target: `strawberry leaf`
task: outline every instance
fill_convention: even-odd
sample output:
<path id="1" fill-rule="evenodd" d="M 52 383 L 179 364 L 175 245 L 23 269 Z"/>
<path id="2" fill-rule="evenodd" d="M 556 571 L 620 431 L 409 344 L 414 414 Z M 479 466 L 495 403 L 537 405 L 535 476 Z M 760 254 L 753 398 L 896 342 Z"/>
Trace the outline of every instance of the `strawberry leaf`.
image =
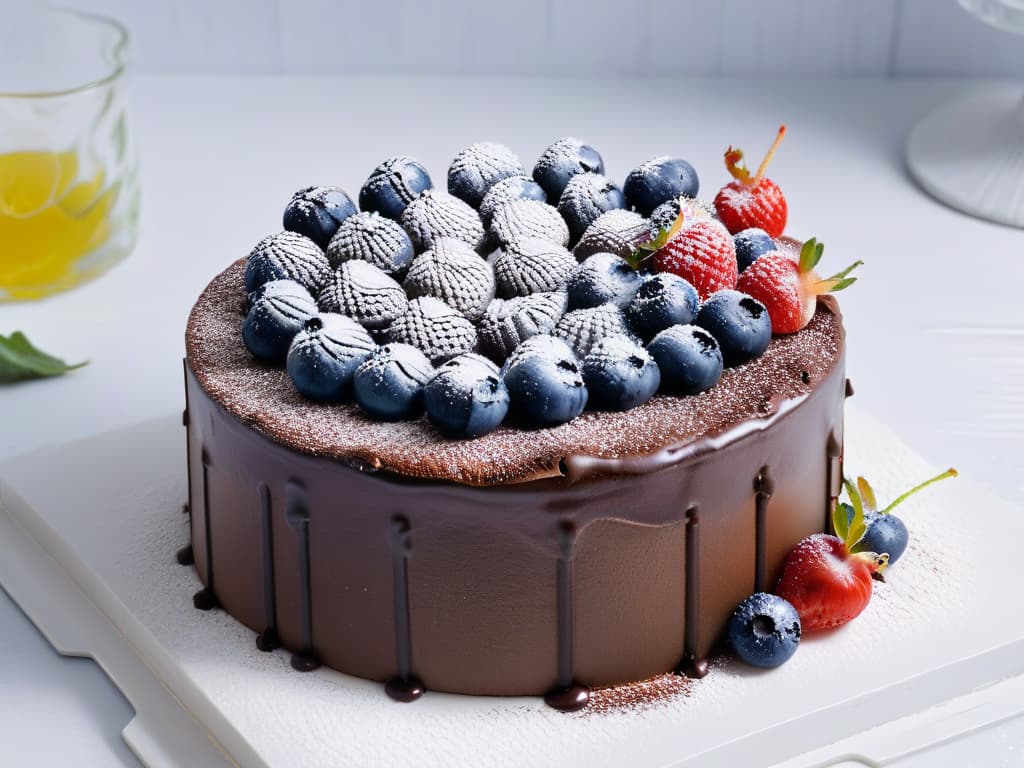
<path id="1" fill-rule="evenodd" d="M 828 292 L 832 292 L 832 293 L 846 289 L 857 282 L 857 278 L 854 277 L 850 278 L 846 278 L 836 281 L 830 288 Z M 830 282 L 829 280 L 824 282 Z"/>
<path id="2" fill-rule="evenodd" d="M 823 253 L 824 245 L 812 237 L 803 244 L 800 252 L 799 267 L 799 272 L 804 273 L 811 271 L 819 262 Z"/>
<path id="3" fill-rule="evenodd" d="M 856 488 L 848 479 L 844 478 L 843 483 L 854 509 L 854 514 L 853 518 L 849 523 L 847 534 L 843 539 L 847 547 L 848 551 L 852 551 L 856 545 L 864 536 L 866 532 L 866 525 L 864 515 L 864 509 L 861 497 Z"/>
<path id="4" fill-rule="evenodd" d="M 836 536 L 845 542 L 848 534 L 850 518 L 849 519 L 848 505 L 839 502 L 833 511 L 833 526 Z"/>
<path id="5" fill-rule="evenodd" d="M 951 468 L 944 472 L 919 484 L 902 494 L 885 508 L 880 514 L 889 514 L 897 506 L 909 497 L 928 486 L 934 483 L 950 477 L 956 477 L 958 474 L 957 469 Z"/>
<path id="6" fill-rule="evenodd" d="M 35 347 L 22 332 L 17 331 L 6 337 L 0 334 L 0 385 L 19 381 L 60 376 L 83 366 L 86 362 L 70 365 L 62 360 L 46 353 Z"/>
<path id="7" fill-rule="evenodd" d="M 877 504 L 875 495 L 872 487 L 865 477 L 861 476 L 857 477 L 857 487 L 862 499 L 864 505 L 866 509 L 873 511 L 877 510 Z"/>

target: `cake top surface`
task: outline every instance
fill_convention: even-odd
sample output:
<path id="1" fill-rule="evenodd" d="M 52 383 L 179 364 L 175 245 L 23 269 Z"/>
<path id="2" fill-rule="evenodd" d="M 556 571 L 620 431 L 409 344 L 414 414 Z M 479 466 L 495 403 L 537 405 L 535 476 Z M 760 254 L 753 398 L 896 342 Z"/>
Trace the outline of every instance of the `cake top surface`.
<path id="1" fill-rule="evenodd" d="M 748 419 L 766 418 L 777 412 L 781 403 L 803 397 L 828 375 L 843 354 L 842 320 L 834 301 L 822 299 L 810 324 L 798 333 L 773 338 L 765 354 L 752 362 L 725 371 L 717 385 L 698 395 L 679 397 L 659 395 L 633 410 L 622 412 L 587 412 L 572 421 L 553 428 L 529 430 L 505 426 L 474 440 L 444 439 L 424 417 L 406 422 L 376 422 L 352 404 L 324 405 L 307 400 L 294 389 L 285 370 L 256 362 L 239 339 L 246 293 L 244 286 L 245 260 L 238 261 L 212 280 L 190 313 L 186 336 L 187 361 L 202 388 L 227 411 L 264 436 L 304 453 L 409 477 L 480 486 L 517 483 L 562 476 L 562 460 L 570 455 L 617 459 L 646 455 L 721 433 Z"/>

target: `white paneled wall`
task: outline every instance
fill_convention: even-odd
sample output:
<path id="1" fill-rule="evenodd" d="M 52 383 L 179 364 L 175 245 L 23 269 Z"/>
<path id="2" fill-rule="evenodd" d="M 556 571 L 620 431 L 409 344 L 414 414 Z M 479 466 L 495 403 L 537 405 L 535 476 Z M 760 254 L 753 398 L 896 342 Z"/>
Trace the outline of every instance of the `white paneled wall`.
<path id="1" fill-rule="evenodd" d="M 137 64 L 142 72 L 255 73 L 637 74 L 774 74 L 927 76 L 932 75 L 1024 77 L 1024 39 L 988 27 L 962 11 L 953 0 L 559 0 L 63 0 L 65 4 L 118 17 L 133 31 Z"/>

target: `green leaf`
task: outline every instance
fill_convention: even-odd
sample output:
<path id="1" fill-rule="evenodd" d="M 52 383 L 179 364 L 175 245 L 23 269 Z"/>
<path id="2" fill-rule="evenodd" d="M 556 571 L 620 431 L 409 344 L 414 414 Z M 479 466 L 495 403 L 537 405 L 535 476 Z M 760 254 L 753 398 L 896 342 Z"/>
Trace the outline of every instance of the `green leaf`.
<path id="1" fill-rule="evenodd" d="M 812 237 L 803 244 L 800 251 L 799 270 L 802 274 L 811 271 L 817 265 L 821 258 L 824 250 L 824 245 Z"/>
<path id="2" fill-rule="evenodd" d="M 845 541 L 848 533 L 850 518 L 847 510 L 849 505 L 838 503 L 833 511 L 833 527 L 837 537 Z"/>
<path id="3" fill-rule="evenodd" d="M 10 383 L 25 380 L 59 376 L 86 365 L 86 362 L 70 365 L 58 358 L 41 351 L 32 344 L 22 332 L 17 331 L 6 337 L 0 334 L 0 383 Z"/>
<path id="4" fill-rule="evenodd" d="M 836 292 L 849 287 L 855 283 L 858 278 L 854 277 L 840 279 L 832 286 L 829 292 Z"/>
<path id="5" fill-rule="evenodd" d="M 959 476 L 956 468 L 949 468 L 948 470 L 917 485 L 901 495 L 884 509 L 881 513 L 888 514 L 897 506 L 909 497 L 932 484 L 947 478 Z"/>
<path id="6" fill-rule="evenodd" d="M 866 532 L 866 525 L 864 515 L 864 510 L 861 497 L 856 488 L 848 479 L 844 478 L 843 483 L 854 509 L 854 516 L 849 525 L 846 536 L 842 537 L 849 551 L 853 551 L 854 547 L 864 536 Z"/>
<path id="7" fill-rule="evenodd" d="M 857 479 L 857 487 L 862 499 L 864 506 L 869 510 L 873 511 L 877 510 L 877 504 L 875 495 L 872 487 L 865 477 L 859 476 Z"/>

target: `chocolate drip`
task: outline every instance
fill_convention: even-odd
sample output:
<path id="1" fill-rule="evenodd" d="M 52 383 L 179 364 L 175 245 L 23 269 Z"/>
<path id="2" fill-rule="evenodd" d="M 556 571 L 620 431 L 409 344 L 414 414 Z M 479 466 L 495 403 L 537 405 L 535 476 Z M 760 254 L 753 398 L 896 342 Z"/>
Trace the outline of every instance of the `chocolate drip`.
<path id="1" fill-rule="evenodd" d="M 397 701 L 404 702 L 412 702 L 421 697 L 424 691 L 422 684 L 412 675 L 411 642 L 411 622 L 409 604 L 408 577 L 408 559 L 411 549 L 410 521 L 404 515 L 398 514 L 391 518 L 389 537 L 392 555 L 394 594 L 394 617 L 397 675 L 387 682 L 385 689 L 388 696 Z"/>
<path id="2" fill-rule="evenodd" d="M 848 398 L 854 395 L 855 391 L 851 381 L 848 377 L 845 382 L 845 397 Z"/>
<path id="3" fill-rule="evenodd" d="M 577 530 L 575 522 L 563 519 L 557 526 L 557 539 L 559 550 L 557 565 L 557 676 L 555 688 L 546 694 L 545 701 L 548 705 L 560 711 L 576 711 L 586 706 L 590 697 L 590 688 L 574 682 L 574 629 L 575 609 L 573 575 L 573 551 Z"/>
<path id="4" fill-rule="evenodd" d="M 307 672 L 318 668 L 320 664 L 313 651 L 312 601 L 309 526 L 309 510 L 302 485 L 294 481 L 288 481 L 285 512 L 288 523 L 297 531 L 299 544 L 300 586 L 300 651 L 292 655 L 291 665 L 296 671 Z"/>
<path id="5" fill-rule="evenodd" d="M 179 564 L 185 566 L 193 566 L 195 561 L 193 547 L 191 543 L 189 543 L 177 551 L 176 555 L 176 559 Z"/>
<path id="6" fill-rule="evenodd" d="M 755 513 L 755 527 L 756 531 L 755 548 L 755 569 L 754 592 L 765 592 L 766 577 L 767 523 L 767 509 L 768 503 L 774 491 L 774 484 L 769 473 L 769 468 L 766 464 L 760 470 L 754 482 L 754 488 L 756 492 Z"/>
<path id="7" fill-rule="evenodd" d="M 826 506 L 826 517 L 824 527 L 826 533 L 833 533 L 832 519 L 842 488 L 843 473 L 842 450 L 842 443 L 836 437 L 834 432 L 830 432 L 827 441 L 826 454 L 828 458 L 828 474 L 827 478 L 828 490 L 828 502 Z"/>
<path id="8" fill-rule="evenodd" d="M 183 413 L 183 425 L 186 429 L 186 465 L 188 488 L 188 499 L 183 508 L 183 513 L 189 514 L 194 507 L 193 503 L 192 494 L 193 485 L 192 478 L 191 449 L 191 442 L 189 438 L 189 432 L 190 422 L 189 417 L 190 413 L 189 408 L 189 368 L 187 359 L 183 359 L 183 372 L 185 384 L 185 398 L 186 404 Z"/>
<path id="9" fill-rule="evenodd" d="M 207 576 L 206 585 L 193 596 L 193 603 L 196 609 L 207 611 L 221 606 L 215 592 L 213 552 L 209 495 L 209 468 L 210 462 L 208 453 L 204 448 L 201 453 L 202 475 L 203 514 L 205 534 L 205 551 Z"/>
<path id="10" fill-rule="evenodd" d="M 700 602 L 699 597 L 699 527 L 698 506 L 691 506 L 686 512 L 685 546 L 686 550 L 684 652 L 681 669 L 688 677 L 703 678 L 708 672 L 707 659 L 699 658 L 696 652 L 699 635 Z"/>
<path id="11" fill-rule="evenodd" d="M 261 535 L 265 628 L 256 638 L 257 649 L 268 653 L 282 646 L 278 635 L 274 570 L 272 502 L 269 487 L 261 481 L 258 485 L 259 513 Z"/>

